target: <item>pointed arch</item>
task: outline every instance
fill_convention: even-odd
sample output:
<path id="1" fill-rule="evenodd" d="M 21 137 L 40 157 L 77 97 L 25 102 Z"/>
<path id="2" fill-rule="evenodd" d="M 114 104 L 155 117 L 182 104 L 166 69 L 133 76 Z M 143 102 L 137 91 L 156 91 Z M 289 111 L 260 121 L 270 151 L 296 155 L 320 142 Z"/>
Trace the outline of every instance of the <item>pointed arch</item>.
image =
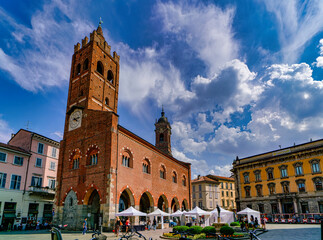
<path id="1" fill-rule="evenodd" d="M 187 200 L 185 198 L 182 202 L 182 205 L 181 210 L 183 211 L 184 210 L 188 210 L 189 209 Z"/>
<path id="2" fill-rule="evenodd" d="M 103 77 L 104 73 L 104 67 L 101 61 L 98 61 L 97 63 L 97 67 L 96 71 L 102 75 Z"/>
<path id="3" fill-rule="evenodd" d="M 120 212 L 130 207 L 131 206 L 135 207 L 135 198 L 132 190 L 131 190 L 128 186 L 121 191 L 120 190 L 120 194 L 118 198 L 118 212 Z"/>
<path id="4" fill-rule="evenodd" d="M 158 198 L 157 203 L 157 207 L 161 210 L 167 212 L 168 212 L 169 205 L 168 202 L 167 197 L 163 194 L 161 194 Z"/>

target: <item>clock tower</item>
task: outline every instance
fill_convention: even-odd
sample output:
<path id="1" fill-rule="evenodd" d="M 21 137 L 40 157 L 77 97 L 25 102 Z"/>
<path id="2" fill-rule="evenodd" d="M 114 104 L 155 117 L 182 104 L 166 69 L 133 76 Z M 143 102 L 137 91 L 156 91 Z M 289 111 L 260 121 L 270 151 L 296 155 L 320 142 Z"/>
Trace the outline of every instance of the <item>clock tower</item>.
<path id="1" fill-rule="evenodd" d="M 165 113 L 163 107 L 162 109 L 161 116 L 157 122 L 156 120 L 155 127 L 156 143 L 156 147 L 165 153 L 169 155 L 172 155 L 171 150 L 171 127 L 169 122 L 168 121 L 167 117 L 165 117 Z"/>

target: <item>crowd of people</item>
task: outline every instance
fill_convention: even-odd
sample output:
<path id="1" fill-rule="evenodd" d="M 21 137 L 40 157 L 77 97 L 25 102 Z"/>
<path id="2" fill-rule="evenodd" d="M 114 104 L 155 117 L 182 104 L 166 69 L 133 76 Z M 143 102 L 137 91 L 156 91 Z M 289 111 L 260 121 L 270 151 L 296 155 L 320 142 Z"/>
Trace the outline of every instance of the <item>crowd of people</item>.
<path id="1" fill-rule="evenodd" d="M 259 221 L 257 217 L 253 218 L 255 217 L 252 215 L 251 214 L 250 219 L 249 223 L 248 220 L 247 216 L 242 217 L 241 216 L 239 220 L 240 226 L 242 231 L 248 231 L 250 229 L 254 230 L 259 227 Z M 261 218 L 260 221 L 260 227 L 265 230 L 266 228 L 266 223 L 264 218 Z"/>

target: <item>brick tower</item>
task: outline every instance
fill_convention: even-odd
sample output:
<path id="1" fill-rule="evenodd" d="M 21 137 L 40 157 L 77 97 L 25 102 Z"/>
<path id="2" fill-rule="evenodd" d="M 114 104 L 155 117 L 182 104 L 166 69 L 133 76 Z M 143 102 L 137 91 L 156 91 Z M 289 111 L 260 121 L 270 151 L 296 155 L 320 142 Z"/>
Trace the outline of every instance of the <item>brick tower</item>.
<path id="1" fill-rule="evenodd" d="M 74 53 L 72 59 L 64 133 L 61 143 L 58 171 L 58 182 L 56 198 L 56 213 L 55 218 L 58 223 L 67 224 L 73 228 L 77 228 L 81 220 L 87 217 L 90 225 L 94 228 L 98 226 L 101 221 L 110 217 L 104 217 L 103 213 L 110 215 L 114 210 L 114 206 L 109 205 L 111 194 L 111 184 L 114 180 L 115 176 L 112 169 L 116 169 L 116 149 L 112 149 L 117 139 L 118 117 L 117 113 L 119 78 L 119 57 L 116 53 L 110 54 L 111 47 L 106 43 L 100 24 L 99 27 L 90 34 L 90 42 L 86 36 L 82 41 L 82 48 L 78 42 L 74 47 Z"/>
<path id="2" fill-rule="evenodd" d="M 163 107 L 162 109 L 161 116 L 157 122 L 156 120 L 155 127 L 156 143 L 156 147 L 165 153 L 169 155 L 172 155 L 171 150 L 171 127 L 169 122 L 168 121 L 167 117 L 165 117 L 165 113 Z"/>

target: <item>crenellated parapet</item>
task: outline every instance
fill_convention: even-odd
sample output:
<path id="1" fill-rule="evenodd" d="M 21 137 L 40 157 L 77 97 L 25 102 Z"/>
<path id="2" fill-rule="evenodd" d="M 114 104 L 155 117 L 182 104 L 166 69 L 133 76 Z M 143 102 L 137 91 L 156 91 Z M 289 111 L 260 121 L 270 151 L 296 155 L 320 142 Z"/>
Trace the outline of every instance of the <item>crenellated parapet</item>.
<path id="1" fill-rule="evenodd" d="M 91 33 L 90 34 L 90 42 L 96 42 L 104 51 L 110 55 L 111 55 L 111 47 L 105 40 L 101 26 L 99 26 L 97 30 L 95 30 Z M 74 46 L 74 53 L 75 53 L 86 46 L 89 42 L 89 40 L 87 36 L 86 35 L 84 39 L 82 39 L 82 48 L 80 43 L 78 43 L 75 45 Z M 119 62 L 120 58 L 120 56 L 115 52 L 113 52 L 113 59 L 117 62 Z"/>

